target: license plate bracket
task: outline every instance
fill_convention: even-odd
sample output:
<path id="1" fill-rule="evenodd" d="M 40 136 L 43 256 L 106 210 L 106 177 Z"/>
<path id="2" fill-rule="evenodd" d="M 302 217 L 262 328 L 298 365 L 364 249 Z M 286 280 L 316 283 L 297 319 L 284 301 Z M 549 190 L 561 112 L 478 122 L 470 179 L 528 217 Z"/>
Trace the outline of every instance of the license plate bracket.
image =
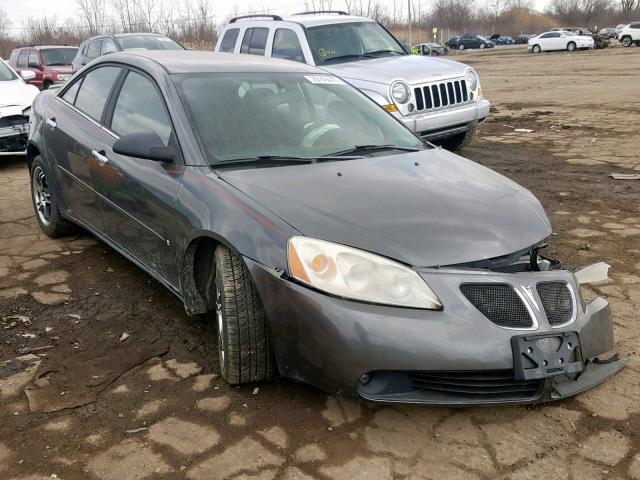
<path id="1" fill-rule="evenodd" d="M 511 338 L 511 342 L 513 354 L 514 374 L 516 380 L 524 380 L 541 379 L 557 375 L 578 373 L 582 371 L 584 367 L 579 338 L 577 332 L 560 332 L 556 333 L 535 334 L 515 336 Z"/>

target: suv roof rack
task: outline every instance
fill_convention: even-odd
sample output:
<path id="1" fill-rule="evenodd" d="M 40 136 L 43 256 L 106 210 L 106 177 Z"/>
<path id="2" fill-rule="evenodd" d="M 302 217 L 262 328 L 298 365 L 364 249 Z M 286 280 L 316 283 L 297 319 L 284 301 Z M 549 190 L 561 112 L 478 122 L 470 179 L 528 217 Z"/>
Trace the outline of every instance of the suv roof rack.
<path id="1" fill-rule="evenodd" d="M 317 11 L 309 11 L 297 13 L 293 14 L 293 15 L 297 16 L 304 15 L 325 14 L 347 15 L 349 15 L 349 13 L 344 11 L 332 10 L 319 10 Z"/>
<path id="2" fill-rule="evenodd" d="M 232 18 L 229 22 L 230 23 L 235 23 L 239 20 L 253 18 L 270 18 L 275 21 L 281 21 L 283 20 L 281 16 L 277 15 L 267 14 L 251 14 L 249 15 L 245 15 Z"/>

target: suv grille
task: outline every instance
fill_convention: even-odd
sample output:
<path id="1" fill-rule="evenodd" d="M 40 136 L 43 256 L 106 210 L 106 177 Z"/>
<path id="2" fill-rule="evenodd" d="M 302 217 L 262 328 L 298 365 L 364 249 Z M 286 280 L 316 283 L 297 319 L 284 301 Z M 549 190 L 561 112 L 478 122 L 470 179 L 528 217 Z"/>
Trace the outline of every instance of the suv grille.
<path id="1" fill-rule="evenodd" d="M 529 328 L 533 326 L 533 321 L 523 301 L 509 284 L 462 284 L 460 289 L 464 296 L 486 317 L 495 324 L 502 327 L 515 328 Z"/>
<path id="2" fill-rule="evenodd" d="M 523 399 L 534 398 L 539 395 L 543 381 L 538 379 L 526 381 L 516 381 L 512 370 L 497 370 L 493 371 L 449 371 L 409 372 L 409 379 L 414 389 L 455 396 L 459 398 L 488 400 L 495 399 Z"/>
<path id="3" fill-rule="evenodd" d="M 554 282 L 542 282 L 538 283 L 536 288 L 546 314 L 549 325 L 556 326 L 567 323 L 572 319 L 574 312 L 574 307 L 573 296 L 566 282 L 556 281 Z"/>
<path id="4" fill-rule="evenodd" d="M 416 100 L 416 112 L 454 106 L 468 102 L 470 99 L 467 88 L 466 82 L 463 78 L 462 80 L 455 80 L 436 83 L 414 88 L 414 92 Z"/>

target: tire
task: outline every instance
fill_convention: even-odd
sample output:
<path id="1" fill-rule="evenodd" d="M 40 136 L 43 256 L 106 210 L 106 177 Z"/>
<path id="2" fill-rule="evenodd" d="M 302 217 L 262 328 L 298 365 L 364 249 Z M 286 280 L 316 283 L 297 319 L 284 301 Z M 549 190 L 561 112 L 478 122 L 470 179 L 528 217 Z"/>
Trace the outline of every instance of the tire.
<path id="1" fill-rule="evenodd" d="M 273 376 L 274 360 L 265 313 L 249 274 L 241 259 L 224 246 L 218 246 L 215 251 L 215 281 L 216 321 L 218 332 L 218 353 L 221 375 L 230 384 L 234 385 L 252 382 L 269 381 Z"/>
<path id="2" fill-rule="evenodd" d="M 541 47 L 537 44 L 532 47 L 532 53 L 537 54 L 541 53 Z"/>
<path id="3" fill-rule="evenodd" d="M 460 45 L 459 43 L 458 49 L 460 50 L 464 50 L 465 48 L 464 44 L 462 42 Z"/>
<path id="4" fill-rule="evenodd" d="M 53 82 L 47 81 L 46 80 L 43 84 L 43 90 L 47 90 L 51 87 L 52 83 Z"/>
<path id="5" fill-rule="evenodd" d="M 484 49 L 486 48 L 486 44 L 482 43 L 481 43 L 479 47 L 480 49 Z"/>
<path id="6" fill-rule="evenodd" d="M 37 221 L 43 232 L 50 237 L 55 238 L 67 236 L 71 234 L 76 230 L 76 226 L 71 222 L 62 216 L 56 196 L 48 181 L 48 174 L 41 156 L 36 156 L 33 161 L 31 167 L 31 189 L 32 203 Z"/>
<path id="7" fill-rule="evenodd" d="M 440 141 L 439 144 L 444 148 L 451 151 L 455 151 L 463 148 L 469 144 L 472 140 L 474 136 L 476 131 L 476 127 L 473 127 L 465 132 L 446 138 Z"/>
<path id="8" fill-rule="evenodd" d="M 576 50 L 576 46 L 575 42 L 569 42 L 567 45 L 567 50 L 570 52 L 572 52 Z"/>
<path id="9" fill-rule="evenodd" d="M 632 44 L 632 40 L 630 36 L 624 36 L 621 41 L 623 47 L 627 48 L 631 46 Z"/>

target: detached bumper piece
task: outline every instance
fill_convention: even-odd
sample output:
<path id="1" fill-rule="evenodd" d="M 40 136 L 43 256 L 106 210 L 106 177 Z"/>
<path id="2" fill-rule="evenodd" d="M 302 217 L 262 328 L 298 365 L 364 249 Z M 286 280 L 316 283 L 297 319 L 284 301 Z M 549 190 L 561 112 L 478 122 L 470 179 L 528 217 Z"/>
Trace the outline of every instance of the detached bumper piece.
<path id="1" fill-rule="evenodd" d="M 24 150 L 27 145 L 27 139 L 29 126 L 28 122 L 29 122 L 28 118 L 20 115 L 13 115 L 0 118 L 0 152 L 15 152 Z"/>

